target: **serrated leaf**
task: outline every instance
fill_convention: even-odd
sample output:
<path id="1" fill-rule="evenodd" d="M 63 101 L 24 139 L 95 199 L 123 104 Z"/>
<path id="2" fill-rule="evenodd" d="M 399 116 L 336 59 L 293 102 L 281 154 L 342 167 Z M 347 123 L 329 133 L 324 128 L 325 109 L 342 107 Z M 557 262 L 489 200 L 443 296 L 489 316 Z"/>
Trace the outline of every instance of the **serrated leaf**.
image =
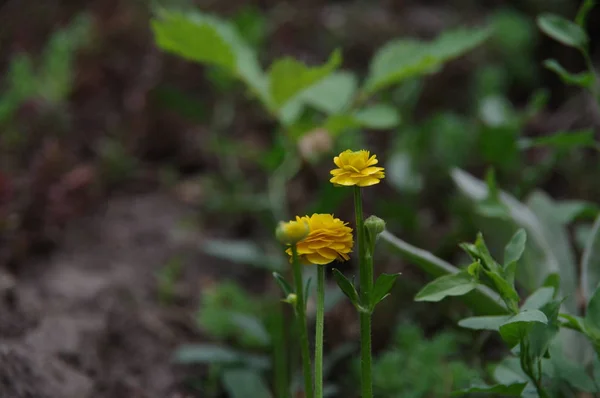
<path id="1" fill-rule="evenodd" d="M 458 322 L 458 325 L 465 328 L 476 330 L 489 330 L 498 331 L 501 325 L 505 324 L 511 317 L 510 315 L 503 315 L 499 316 L 483 316 L 471 317 L 463 319 Z"/>
<path id="2" fill-rule="evenodd" d="M 415 297 L 415 301 L 422 301 L 437 302 L 448 296 L 460 296 L 469 293 L 477 287 L 477 283 L 472 276 L 465 271 L 462 271 L 457 273 L 440 277 L 429 283 L 420 290 Z"/>
<path id="3" fill-rule="evenodd" d="M 580 284 L 585 300 L 590 300 L 593 293 L 600 285 L 600 214 L 595 221 L 585 246 L 582 257 L 581 264 L 581 271 Z"/>
<path id="4" fill-rule="evenodd" d="M 400 275 L 400 273 L 394 274 L 389 274 L 381 273 L 375 282 L 371 294 L 371 308 L 373 309 L 375 306 L 389 295 L 391 290 L 395 284 L 398 276 Z"/>
<path id="5" fill-rule="evenodd" d="M 521 339 L 525 337 L 527 333 L 534 323 L 538 323 L 547 324 L 548 322 L 547 316 L 542 312 L 538 310 L 524 310 L 515 315 L 505 322 L 499 329 L 500 334 L 505 342 L 511 347 L 514 347 Z"/>
<path id="6" fill-rule="evenodd" d="M 505 267 L 509 264 L 513 262 L 517 262 L 521 257 L 524 251 L 527 237 L 526 233 L 524 229 L 519 229 L 512 237 L 508 244 L 506 246 L 504 252 L 504 263 Z"/>
<path id="7" fill-rule="evenodd" d="M 400 117 L 398 111 L 392 106 L 384 104 L 379 104 L 357 110 L 353 115 L 355 119 L 361 126 L 372 129 L 389 129 L 397 126 L 400 122 Z"/>
<path id="8" fill-rule="evenodd" d="M 578 25 L 561 16 L 549 13 L 545 13 L 537 17 L 538 27 L 546 34 L 555 40 L 567 46 L 582 48 L 587 45 L 588 39 L 586 32 Z"/>
<path id="9" fill-rule="evenodd" d="M 462 55 L 479 45 L 489 37 L 490 31 L 486 29 L 466 29 L 462 28 L 444 33 L 434 40 L 429 42 L 411 39 L 400 39 L 389 42 L 377 51 L 371 62 L 367 79 L 365 85 L 365 91 L 371 94 L 377 91 L 411 77 L 428 74 L 437 71 L 446 62 Z"/>
<path id="10" fill-rule="evenodd" d="M 227 396 L 233 398 L 245 398 L 249 397 L 258 398 L 273 398 L 267 382 L 259 373 L 252 369 L 243 368 L 245 369 L 231 369 L 224 372 L 222 376 L 223 387 L 227 392 Z"/>
<path id="11" fill-rule="evenodd" d="M 309 88 L 302 94 L 302 99 L 306 104 L 311 106 L 328 114 L 340 113 L 349 106 L 357 88 L 358 84 L 356 76 L 352 73 L 343 71 L 339 71 L 331 74 Z"/>
<path id="12" fill-rule="evenodd" d="M 333 271 L 333 275 L 336 282 L 342 291 L 350 300 L 354 306 L 358 308 L 361 305 L 360 300 L 354 284 L 345 277 L 338 269 L 334 268 Z"/>
<path id="13" fill-rule="evenodd" d="M 557 74 L 560 78 L 562 82 L 566 84 L 573 85 L 586 88 L 590 88 L 594 84 L 594 79 L 593 75 L 589 72 L 572 73 L 567 71 L 557 60 L 553 59 L 548 59 L 543 62 L 544 67 Z"/>
<path id="14" fill-rule="evenodd" d="M 291 286 L 285 279 L 282 275 L 277 272 L 273 272 L 272 274 L 275 279 L 277 283 L 280 287 L 285 297 L 294 292 L 293 288 Z"/>
<path id="15" fill-rule="evenodd" d="M 468 388 L 456 391 L 451 394 L 453 396 L 458 396 L 472 393 L 476 393 L 501 394 L 504 396 L 515 396 L 520 397 L 523 391 L 527 385 L 526 381 L 525 383 L 516 383 L 508 385 L 501 384 L 497 384 L 492 386 L 484 385 L 473 385 Z"/>
<path id="16" fill-rule="evenodd" d="M 555 292 L 555 289 L 552 287 L 542 287 L 529 296 L 524 303 L 521 308 L 521 310 L 539 309 L 541 308 L 552 300 Z"/>
<path id="17" fill-rule="evenodd" d="M 277 60 L 269 67 L 268 77 L 270 98 L 275 109 L 279 109 L 302 92 L 328 76 L 340 65 L 342 57 L 340 51 L 336 50 L 331 55 L 326 63 L 320 66 L 310 67 L 297 60 L 290 57 L 285 57 Z"/>

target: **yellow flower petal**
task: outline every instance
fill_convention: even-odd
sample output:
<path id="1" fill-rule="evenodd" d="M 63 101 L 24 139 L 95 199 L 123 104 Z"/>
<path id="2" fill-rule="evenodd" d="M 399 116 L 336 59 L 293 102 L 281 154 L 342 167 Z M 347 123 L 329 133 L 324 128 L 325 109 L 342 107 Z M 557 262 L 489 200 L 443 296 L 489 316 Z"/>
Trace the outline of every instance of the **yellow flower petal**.
<path id="1" fill-rule="evenodd" d="M 347 150 L 334 157 L 334 164 L 339 168 L 331 170 L 330 174 L 332 175 L 330 182 L 337 186 L 355 186 L 364 187 L 377 184 L 385 176 L 383 167 L 374 167 L 378 162 L 376 155 L 371 155 L 369 151 L 365 150 L 353 151 Z"/>

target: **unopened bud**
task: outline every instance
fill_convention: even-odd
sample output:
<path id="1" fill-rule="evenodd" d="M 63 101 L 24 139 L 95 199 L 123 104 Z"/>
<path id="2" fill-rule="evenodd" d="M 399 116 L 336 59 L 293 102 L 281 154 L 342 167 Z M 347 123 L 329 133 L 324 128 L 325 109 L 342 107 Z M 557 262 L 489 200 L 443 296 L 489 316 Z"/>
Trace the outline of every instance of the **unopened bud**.
<path id="1" fill-rule="evenodd" d="M 282 300 L 282 301 L 290 304 L 294 306 L 296 305 L 297 301 L 297 295 L 294 293 L 290 293 L 286 298 Z"/>
<path id="2" fill-rule="evenodd" d="M 288 222 L 280 222 L 276 230 L 276 238 L 282 243 L 290 245 L 295 244 L 307 237 L 310 231 L 309 225 L 305 222 L 293 221 Z"/>

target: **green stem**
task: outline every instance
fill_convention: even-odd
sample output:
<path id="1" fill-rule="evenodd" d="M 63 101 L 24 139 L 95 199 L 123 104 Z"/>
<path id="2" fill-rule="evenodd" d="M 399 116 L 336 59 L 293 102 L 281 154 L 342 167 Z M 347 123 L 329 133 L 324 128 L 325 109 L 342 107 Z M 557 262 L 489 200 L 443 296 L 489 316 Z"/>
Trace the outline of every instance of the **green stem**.
<path id="1" fill-rule="evenodd" d="M 298 333 L 300 341 L 303 366 L 303 372 L 306 398 L 313 398 L 313 385 L 308 337 L 307 333 L 306 310 L 301 265 L 299 261 L 296 245 L 291 245 L 295 287 L 297 299 L 296 306 L 297 323 L 298 327 Z"/>
<path id="2" fill-rule="evenodd" d="M 325 289 L 325 265 L 318 265 L 317 296 L 316 326 L 315 331 L 315 398 L 323 398 L 323 346 L 324 324 Z"/>
<path id="3" fill-rule="evenodd" d="M 372 354 L 371 349 L 371 326 L 370 297 L 373 285 L 373 271 L 371 262 L 367 259 L 366 242 L 362 204 L 361 192 L 360 187 L 354 186 L 354 197 L 357 237 L 359 257 L 360 282 L 361 304 L 362 309 L 360 313 L 361 351 L 361 378 L 362 398 L 372 398 L 373 394 L 372 391 L 371 358 Z"/>
<path id="4" fill-rule="evenodd" d="M 283 304 L 279 302 L 274 311 L 271 320 L 273 340 L 274 369 L 275 385 L 275 389 L 278 393 L 277 397 L 288 398 L 290 395 L 288 379 L 288 361 L 286 345 L 286 339 L 285 314 Z"/>

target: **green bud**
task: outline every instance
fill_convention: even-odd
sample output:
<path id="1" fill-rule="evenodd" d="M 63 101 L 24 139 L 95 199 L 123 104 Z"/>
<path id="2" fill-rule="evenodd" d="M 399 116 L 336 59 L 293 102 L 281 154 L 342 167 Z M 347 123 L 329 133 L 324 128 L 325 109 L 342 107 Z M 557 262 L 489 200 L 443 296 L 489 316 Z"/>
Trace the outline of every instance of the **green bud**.
<path id="1" fill-rule="evenodd" d="M 302 240 L 306 238 L 310 232 L 309 224 L 305 222 L 293 221 L 288 222 L 280 222 L 276 230 L 276 238 L 282 243 L 290 245 L 295 244 Z"/>
<path id="2" fill-rule="evenodd" d="M 282 301 L 290 304 L 294 306 L 296 305 L 297 301 L 297 295 L 294 293 L 290 293 L 286 298 L 282 300 Z"/>

